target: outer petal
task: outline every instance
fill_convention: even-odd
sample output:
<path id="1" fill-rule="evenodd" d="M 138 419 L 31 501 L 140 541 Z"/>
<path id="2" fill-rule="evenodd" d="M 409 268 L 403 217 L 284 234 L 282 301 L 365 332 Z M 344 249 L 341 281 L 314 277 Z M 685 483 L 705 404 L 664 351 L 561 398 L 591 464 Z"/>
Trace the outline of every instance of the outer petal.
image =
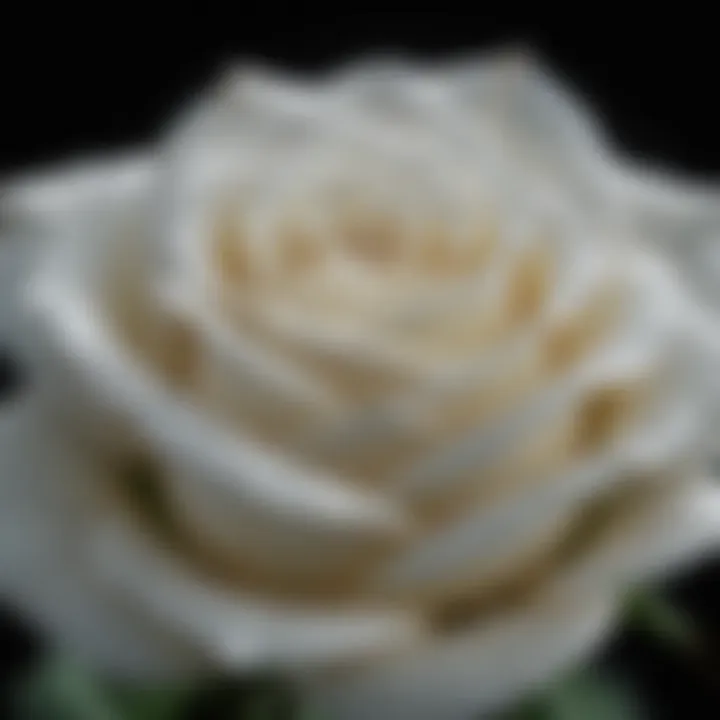
<path id="1" fill-rule="evenodd" d="M 96 510 L 92 498 L 82 488 L 87 481 L 89 468 L 64 450 L 59 437 L 50 432 L 32 401 L 4 409 L 0 417 L 0 596 L 35 621 L 45 636 L 84 659 L 113 671 L 142 678 L 198 671 L 200 656 L 159 622 L 149 623 L 116 593 L 99 583 L 87 561 L 87 532 Z"/>
<path id="2" fill-rule="evenodd" d="M 664 576 L 681 567 L 700 562 L 720 553 L 720 487 L 715 479 L 697 478 L 652 494 L 643 505 L 619 520 L 608 537 L 583 559 L 558 578 L 557 589 L 575 588 L 584 592 L 596 588 L 613 586 L 619 588 Z"/>
<path id="3" fill-rule="evenodd" d="M 717 550 L 720 539 L 720 488 L 703 480 L 651 496 L 645 506 L 622 522 L 595 549 L 565 567 L 531 604 L 484 621 L 474 630 L 464 630 L 461 637 L 431 643 L 412 654 L 381 661 L 366 669 L 310 687 L 330 716 L 339 720 L 364 720 L 377 717 L 430 720 L 469 720 L 481 712 L 492 710 L 556 675 L 594 649 L 610 628 L 616 598 L 628 583 L 640 581 Z"/>
<path id="4" fill-rule="evenodd" d="M 569 192 L 580 190 L 599 207 L 608 208 L 615 221 L 628 220 L 629 227 L 669 253 L 703 297 L 720 310 L 720 186 L 717 177 L 706 180 L 681 176 L 626 161 L 616 149 L 599 120 L 599 110 L 547 69 L 535 53 L 525 50 L 501 56 L 493 63 L 483 66 L 483 58 L 459 64 L 452 72 L 458 99 L 477 112 L 489 112 L 500 116 L 511 140 L 522 148 L 526 160 L 542 163 L 543 173 L 558 173 Z"/>
<path id="5" fill-rule="evenodd" d="M 153 160 L 150 153 L 120 154 L 103 159 L 83 160 L 40 172 L 32 172 L 0 182 L 0 342 L 15 351 L 27 352 L 29 340 L 23 317 L 22 292 L 37 258 L 41 256 L 45 243 L 52 243 L 56 236 L 53 230 L 68 214 L 80 198 L 92 202 L 147 182 L 153 171 Z"/>
<path id="6" fill-rule="evenodd" d="M 668 253 L 684 274 L 693 290 L 716 311 L 720 311 L 720 182 L 676 177 L 648 169 L 618 166 L 612 174 L 606 176 L 608 190 L 624 213 L 629 223 L 650 242 Z"/>
<path id="7" fill-rule="evenodd" d="M 159 674 L 172 676 L 211 667 L 233 670 L 263 667 L 288 667 L 363 657 L 407 643 L 423 630 L 414 615 L 404 609 L 318 606 L 274 603 L 208 577 L 151 535 L 117 504 L 102 466 L 74 446 L 34 400 L 6 414 L 0 428 L 0 456 L 2 463 L 0 490 L 0 593 L 36 621 L 47 636 L 111 672 L 143 678 Z"/>
<path id="8" fill-rule="evenodd" d="M 706 180 L 679 176 L 627 162 L 603 129 L 598 110 L 554 73 L 549 72 L 535 52 L 523 49 L 513 52 L 499 52 L 497 58 L 474 57 L 450 67 L 454 99 L 479 115 L 487 113 L 500 119 L 506 130 L 510 145 L 516 146 L 530 164 L 539 164 L 544 175 L 558 178 L 566 192 L 580 193 L 577 197 L 587 202 L 586 209 L 600 211 L 595 219 L 600 223 L 605 213 L 615 222 L 626 221 L 631 229 L 668 252 L 703 298 L 720 311 L 720 184 L 717 177 Z"/>
<path id="9" fill-rule="evenodd" d="M 470 720 L 480 713 L 494 710 L 551 678 L 577 662 L 604 638 L 611 624 L 613 604 L 604 598 L 580 596 L 571 602 L 540 606 L 508 615 L 491 624 L 484 623 L 474 629 L 467 630 L 458 638 L 420 648 L 413 654 L 378 662 L 367 670 L 347 677 L 334 677 L 325 684 L 314 688 L 319 707 L 333 720 L 368 720 L 372 718 L 392 718 L 396 720 Z"/>
<path id="10" fill-rule="evenodd" d="M 717 351 L 720 346 L 720 182 L 681 178 L 649 169 L 641 169 L 618 163 L 602 176 L 604 190 L 631 230 L 665 253 L 681 273 L 689 292 L 704 305 L 706 312 L 697 314 L 698 321 L 704 324 L 707 343 Z M 714 385 L 707 390 L 709 396 L 714 393 L 718 409 L 712 424 L 716 426 L 720 418 L 720 381 L 716 372 Z M 720 469 L 720 449 L 715 441 L 712 451 L 714 455 L 714 473 Z"/>
<path id="11" fill-rule="evenodd" d="M 570 196 L 599 223 L 603 223 L 607 213 L 607 199 L 601 191 L 600 176 L 607 171 L 611 155 L 611 148 L 596 109 L 588 98 L 581 95 L 566 79 L 551 69 L 537 50 L 531 47 L 501 48 L 493 57 L 471 57 L 448 67 L 452 101 L 464 110 L 469 117 L 493 119 L 501 128 L 508 152 L 529 170 L 537 171 L 546 182 L 556 181 L 565 195 Z"/>

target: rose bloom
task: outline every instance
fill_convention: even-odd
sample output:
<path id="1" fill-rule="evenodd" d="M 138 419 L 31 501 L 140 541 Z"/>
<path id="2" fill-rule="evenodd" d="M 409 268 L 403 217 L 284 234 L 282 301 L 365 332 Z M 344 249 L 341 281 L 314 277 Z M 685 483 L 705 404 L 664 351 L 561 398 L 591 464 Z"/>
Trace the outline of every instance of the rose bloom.
<path id="1" fill-rule="evenodd" d="M 718 406 L 718 304 L 720 212 L 717 193 L 619 160 L 587 111 L 528 56 L 499 54 L 425 65 L 373 57 L 313 79 L 278 76 L 260 68 L 239 68 L 193 102 L 157 144 L 129 156 L 93 160 L 13 179 L 6 185 L 0 253 L 3 337 L 27 370 L 25 386 L 3 405 L 0 435 L 0 590 L 51 642 L 113 675 L 143 681 L 274 670 L 297 682 L 331 718 L 465 720 L 508 703 L 580 660 L 608 634 L 626 590 L 720 545 L 720 491 L 708 478 Z"/>

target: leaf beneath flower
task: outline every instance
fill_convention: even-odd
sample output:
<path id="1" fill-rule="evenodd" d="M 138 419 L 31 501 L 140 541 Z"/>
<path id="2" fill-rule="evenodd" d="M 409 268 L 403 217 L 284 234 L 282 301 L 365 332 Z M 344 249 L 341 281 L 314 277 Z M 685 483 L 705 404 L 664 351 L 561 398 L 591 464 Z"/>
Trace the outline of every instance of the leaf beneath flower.
<path id="1" fill-rule="evenodd" d="M 507 714 L 501 716 L 499 720 L 641 720 L 647 717 L 642 711 L 638 703 L 626 687 L 616 679 L 588 670 L 563 681 L 537 696 L 530 699 Z"/>

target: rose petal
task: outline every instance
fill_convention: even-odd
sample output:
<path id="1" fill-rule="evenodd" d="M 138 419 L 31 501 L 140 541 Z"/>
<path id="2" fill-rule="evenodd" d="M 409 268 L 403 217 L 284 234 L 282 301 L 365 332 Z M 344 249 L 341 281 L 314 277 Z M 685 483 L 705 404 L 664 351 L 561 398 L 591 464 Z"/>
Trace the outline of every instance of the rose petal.
<path id="1" fill-rule="evenodd" d="M 203 659 L 161 620 L 144 616 L 99 580 L 87 562 L 87 550 L 95 509 L 91 497 L 83 488 L 91 471 L 85 463 L 66 451 L 60 438 L 48 425 L 35 401 L 31 399 L 5 408 L 0 415 L 0 597 L 28 617 L 54 644 L 110 671 L 141 678 L 197 673 Z"/>
<path id="2" fill-rule="evenodd" d="M 717 486 L 702 482 L 690 485 L 683 491 L 671 490 L 663 501 L 662 495 L 618 527 L 610 543 L 603 542 L 562 570 L 538 599 L 516 611 L 484 621 L 476 630 L 465 628 L 461 636 L 438 642 L 361 670 L 310 686 L 321 708 L 331 716 L 343 720 L 379 717 L 462 720 L 493 710 L 555 676 L 597 647 L 611 626 L 614 604 L 602 594 L 675 568 L 717 549 L 720 536 L 720 491 Z"/>
<path id="3" fill-rule="evenodd" d="M 717 554 L 720 540 L 720 489 L 716 481 L 703 478 L 691 478 L 677 486 L 671 486 L 659 491 L 634 513 L 621 519 L 608 537 L 559 579 L 557 587 L 562 591 L 566 588 L 576 588 L 580 592 L 613 586 L 619 589 L 626 585 L 655 580 L 692 563 L 700 563 Z"/>
<path id="4" fill-rule="evenodd" d="M 221 588 L 192 573 L 181 561 L 174 561 L 161 548 L 150 545 L 141 533 L 133 533 L 130 527 L 112 522 L 99 529 L 95 537 L 96 563 L 99 572 L 116 584 L 118 590 L 139 600 L 149 612 L 168 618 L 218 663 L 233 670 L 261 667 L 282 668 L 357 659 L 405 645 L 418 638 L 423 629 L 420 620 L 409 610 L 352 606 L 348 608 L 267 601 L 251 594 Z"/>
<path id="5" fill-rule="evenodd" d="M 320 543 L 392 536 L 402 531 L 404 520 L 399 509 L 378 495 L 338 483 L 335 479 L 302 468 L 212 422 L 202 411 L 168 391 L 121 346 L 108 317 L 104 316 L 102 300 L 94 295 L 103 241 L 103 231 L 112 234 L 112 223 L 103 227 L 82 216 L 82 200 L 74 197 L 75 206 L 66 209 L 68 220 L 53 227 L 59 246 L 29 287 L 28 295 L 35 317 L 44 373 L 41 379 L 51 393 L 61 393 L 60 402 L 78 417 L 84 408 L 86 424 L 106 430 L 120 441 L 130 438 L 141 445 L 147 443 L 159 457 L 195 473 L 208 493 L 219 492 L 236 503 L 237 512 L 278 533 L 292 537 L 293 529 L 316 531 Z M 132 211 L 134 198 L 120 192 L 113 207 L 117 215 Z M 69 236 L 70 232 L 88 231 L 88 224 L 96 230 L 94 238 Z M 94 213 L 109 210 L 94 206 Z M 106 429 L 98 419 L 103 418 L 108 424 Z"/>
<path id="6" fill-rule="evenodd" d="M 469 720 L 481 713 L 496 710 L 499 706 L 532 690 L 581 660 L 605 638 L 613 618 L 613 603 L 601 597 L 578 596 L 555 604 L 531 607 L 464 631 L 460 637 L 430 643 L 412 653 L 381 661 L 368 668 L 310 686 L 320 712 L 338 720 L 365 720 L 369 718 L 391 718 L 399 720 Z"/>
<path id="7" fill-rule="evenodd" d="M 0 183 L 0 312 L 0 342 L 25 355 L 31 354 L 28 345 L 27 330 L 24 326 L 24 311 L 21 301 L 23 288 L 29 277 L 32 265 L 41 255 L 43 243 L 54 241 L 54 223 L 67 215 L 68 210 L 80 200 L 88 207 L 108 194 L 114 194 L 146 183 L 152 173 L 152 161 L 149 155 L 135 153 L 112 158 L 78 161 L 70 165 L 62 165 L 52 170 L 25 174 Z"/>
<path id="8" fill-rule="evenodd" d="M 14 602 L 19 602 L 53 637 L 83 653 L 86 658 L 126 674 L 163 669 L 171 675 L 208 660 L 233 668 L 288 665 L 360 657 L 410 642 L 422 629 L 414 615 L 401 609 L 310 607 L 277 604 L 214 583 L 194 573 L 185 561 L 173 558 L 169 549 L 157 544 L 104 494 L 111 481 L 53 428 L 40 403 L 29 403 L 3 420 L 0 455 L 3 459 L 2 505 L 13 512 L 1 522 L 0 590 Z"/>
<path id="9" fill-rule="evenodd" d="M 620 213 L 624 213 L 629 226 L 670 257 L 683 274 L 690 292 L 696 295 L 717 313 L 720 308 L 720 186 L 717 181 L 685 178 L 647 168 L 633 167 L 626 163 L 617 162 L 602 178 L 607 192 Z"/>
<path id="10" fill-rule="evenodd" d="M 556 178 L 571 195 L 600 218 L 604 202 L 597 185 L 597 176 L 609 151 L 609 145 L 601 124 L 588 98 L 583 98 L 568 80 L 549 70 L 537 51 L 528 47 L 514 50 L 500 49 L 493 62 L 482 56 L 455 63 L 448 68 L 453 99 L 471 116 L 491 116 L 502 127 L 506 140 L 529 167 L 541 167 L 545 179 Z"/>

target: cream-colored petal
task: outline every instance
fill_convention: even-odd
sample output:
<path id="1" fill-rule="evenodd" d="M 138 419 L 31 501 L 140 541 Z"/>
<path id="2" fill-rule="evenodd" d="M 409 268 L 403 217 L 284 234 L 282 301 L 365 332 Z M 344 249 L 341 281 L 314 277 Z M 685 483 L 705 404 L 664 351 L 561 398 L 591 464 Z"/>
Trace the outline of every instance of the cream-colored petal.
<path id="1" fill-rule="evenodd" d="M 193 477 L 210 496 L 219 496 L 234 507 L 238 524 L 244 518 L 253 525 L 265 525 L 266 532 L 289 538 L 296 532 L 313 534 L 320 545 L 329 542 L 362 542 L 394 537 L 403 532 L 406 520 L 398 505 L 376 493 L 353 487 L 323 473 L 300 467 L 287 458 L 214 422 L 192 403 L 175 396 L 135 364 L 114 341 L 97 310 L 70 288 L 59 284 L 52 288 L 45 287 L 39 300 L 56 365 L 67 367 L 65 391 L 87 398 L 90 421 L 104 416 L 121 422 L 119 431 L 135 437 L 140 447 L 149 446 L 151 453 L 167 468 L 170 483 L 176 469 L 186 477 Z"/>
<path id="2" fill-rule="evenodd" d="M 155 675 L 173 676 L 212 667 L 233 670 L 264 667 L 276 668 L 358 658 L 407 644 L 423 631 L 419 620 L 409 611 L 391 608 L 284 605 L 263 600 L 261 596 L 220 585 L 182 558 L 174 558 L 172 548 L 158 543 L 113 502 L 114 495 L 106 491 L 111 479 L 44 416 L 41 403 L 17 407 L 16 414 L 3 417 L 1 506 L 7 510 L 0 528 L 0 592 L 25 612 L 64 649 L 79 653 L 85 660 L 118 674 L 144 677 Z"/>
<path id="3" fill-rule="evenodd" d="M 550 550 L 566 531 L 581 502 L 580 493 L 567 489 L 563 495 L 557 488 L 551 488 L 545 492 L 530 492 L 495 506 L 478 508 L 461 519 L 421 540 L 391 560 L 381 574 L 371 581 L 372 587 L 384 592 L 399 593 L 403 596 L 423 595 L 436 596 L 446 588 L 452 588 L 459 584 L 474 588 L 486 587 L 491 588 L 498 575 L 527 567 L 530 562 L 535 562 Z"/>
<path id="4" fill-rule="evenodd" d="M 476 632 L 465 628 L 461 636 L 356 672 L 315 688 L 323 705 L 339 720 L 362 720 L 373 717 L 448 719 L 466 720 L 522 695 L 531 686 L 555 676 L 559 670 L 578 661 L 581 655 L 595 647 L 609 628 L 614 602 L 601 600 L 628 587 L 718 551 L 720 531 L 720 492 L 716 485 L 703 481 L 648 494 L 646 505 L 627 515 L 604 540 L 560 570 L 538 597 L 519 610 L 485 619 Z"/>
<path id="5" fill-rule="evenodd" d="M 396 720 L 471 720 L 523 696 L 581 660 L 606 637 L 613 615 L 613 603 L 599 596 L 578 596 L 555 604 L 527 608 L 465 630 L 460 636 L 427 644 L 405 654 L 379 661 L 372 666 L 312 684 L 309 691 L 321 712 L 335 720 L 369 720 L 377 718 L 392 718 Z"/>
<path id="6" fill-rule="evenodd" d="M 598 174 L 603 171 L 604 156 L 609 152 L 609 145 L 600 121 L 588 97 L 583 97 L 567 78 L 550 68 L 535 48 L 500 48 L 493 57 L 479 56 L 448 64 L 449 94 L 459 113 L 471 117 L 490 118 L 502 128 L 503 138 L 509 153 L 530 170 L 539 169 L 546 182 L 553 180 L 560 183 L 568 197 L 572 197 L 601 222 L 605 202 L 598 190 Z"/>
<path id="7" fill-rule="evenodd" d="M 81 205 L 87 207 L 94 205 L 97 201 L 126 193 L 151 180 L 157 168 L 154 157 L 149 149 L 137 149 L 132 152 L 116 153 L 102 157 L 85 158 L 33 171 L 28 171 L 20 175 L 2 179 L 2 208 L 11 222 L 52 222 L 52 218 L 58 214 L 63 214 L 71 207 L 76 209 Z"/>
<path id="8" fill-rule="evenodd" d="M 667 172 L 632 166 L 628 163 L 617 162 L 602 178 L 608 195 L 616 206 L 618 214 L 631 229 L 651 245 L 666 253 L 682 273 L 690 293 L 698 297 L 716 313 L 720 312 L 720 184 L 718 178 L 706 179 L 682 177 Z M 714 330 L 720 337 L 720 329 Z"/>
<path id="9" fill-rule="evenodd" d="M 518 561 L 527 564 L 534 554 L 541 555 L 561 539 L 575 517 L 589 503 L 619 489 L 629 476 L 661 472 L 675 458 L 688 456 L 701 447 L 706 410 L 702 408 L 702 398 L 696 395 L 680 398 L 671 396 L 649 410 L 649 416 L 642 423 L 599 452 L 562 465 L 560 470 L 538 471 L 538 477 L 529 477 L 505 494 L 487 504 L 479 501 L 477 507 L 458 520 L 410 547 L 389 562 L 384 571 L 374 582 L 381 586 L 405 592 L 414 587 L 421 589 L 452 585 L 453 578 L 464 573 L 479 583 L 492 581 L 493 572 L 506 569 Z M 696 527 L 701 536 L 712 527 L 712 523 L 699 523 Z M 656 480 L 659 489 L 664 478 L 661 473 Z M 633 567 L 641 569 L 642 563 L 637 561 Z M 712 545 L 712 532 L 707 542 Z"/>
<path id="10" fill-rule="evenodd" d="M 194 475 L 210 494 L 217 491 L 234 502 L 238 515 L 264 521 L 278 533 L 292 534 L 292 528 L 315 531 L 320 542 L 392 536 L 402 529 L 404 520 L 399 508 L 380 496 L 339 483 L 335 478 L 298 467 L 292 462 L 212 421 L 202 410 L 154 377 L 122 344 L 97 294 L 98 269 L 94 260 L 101 261 L 103 237 L 103 227 L 95 224 L 95 236 L 77 238 L 69 232 L 89 229 L 74 216 L 55 230 L 64 240 L 27 289 L 40 352 L 35 359 L 42 365 L 42 381 L 48 392 L 56 395 L 63 409 L 85 417 L 85 426 L 114 434 L 116 443 L 126 440 L 125 446 L 148 448 L 162 462 L 174 464 Z"/>
<path id="11" fill-rule="evenodd" d="M 98 158 L 78 160 L 4 179 L 0 184 L 0 341 L 28 359 L 33 357 L 32 337 L 26 325 L 27 317 L 23 294 L 33 270 L 47 252 L 53 252 L 63 234 L 60 230 L 71 218 L 91 213 L 97 217 L 121 198 L 135 197 L 150 186 L 155 169 L 154 159 L 149 152 L 138 151 Z"/>
<path id="12" fill-rule="evenodd" d="M 38 404 L 31 399 L 8 405 L 0 415 L 0 596 L 27 619 L 53 645 L 107 671 L 138 678 L 160 678 L 198 672 L 203 667 L 202 656 L 164 623 L 143 614 L 100 581 L 87 561 L 87 550 L 97 508 L 84 488 L 86 483 L 96 481 L 88 464 L 73 454 L 51 427 Z"/>
<path id="13" fill-rule="evenodd" d="M 408 609 L 355 605 L 343 606 L 270 601 L 249 590 L 234 590 L 231 586 L 223 587 L 201 574 L 194 574 L 191 567 L 159 546 L 153 546 L 148 537 L 119 522 L 110 521 L 96 531 L 94 561 L 98 572 L 116 586 L 118 592 L 127 594 L 156 616 L 168 619 L 220 666 L 234 671 L 258 668 L 291 669 L 332 662 L 360 659 L 407 645 L 419 638 L 423 630 L 421 621 Z"/>
<path id="14" fill-rule="evenodd" d="M 631 513 L 620 518 L 608 536 L 572 565 L 558 580 L 557 589 L 562 592 L 569 591 L 585 592 L 614 586 L 619 589 L 663 577 L 693 564 L 697 564 L 720 554 L 720 488 L 715 480 L 700 478 L 683 482 L 676 486 L 659 488 Z"/>

